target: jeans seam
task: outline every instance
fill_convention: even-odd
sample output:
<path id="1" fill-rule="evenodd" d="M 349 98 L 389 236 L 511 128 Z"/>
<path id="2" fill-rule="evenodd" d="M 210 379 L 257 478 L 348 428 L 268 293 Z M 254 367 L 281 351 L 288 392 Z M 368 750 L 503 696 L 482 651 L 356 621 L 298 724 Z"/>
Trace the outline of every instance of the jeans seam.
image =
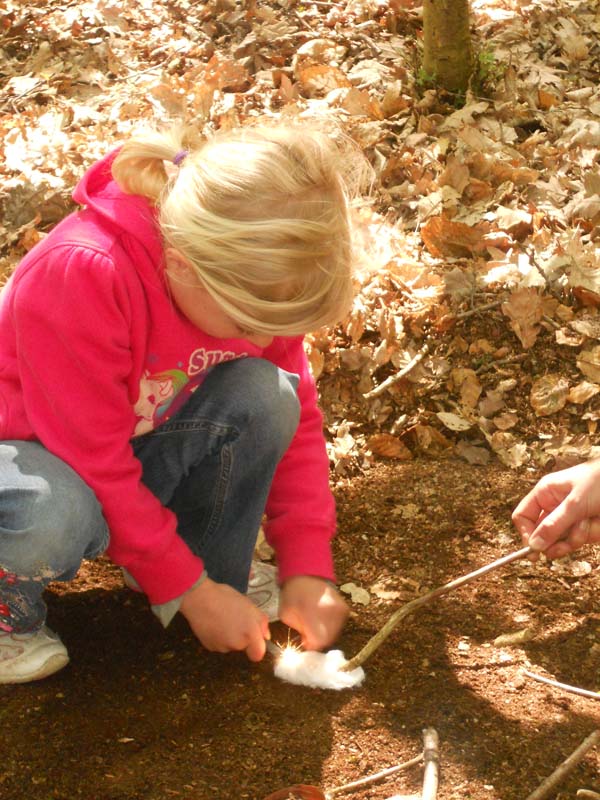
<path id="1" fill-rule="evenodd" d="M 171 423 L 167 423 L 157 428 L 148 435 L 153 436 L 157 436 L 181 432 L 200 432 L 209 431 L 215 435 L 223 435 L 239 437 L 239 430 L 236 426 L 228 425 L 224 425 L 207 420 L 203 421 L 187 421 L 183 420 Z"/>
<path id="2" fill-rule="evenodd" d="M 233 459 L 233 455 L 229 444 L 225 444 L 220 452 L 222 466 L 220 479 L 216 488 L 213 512 L 204 533 L 202 539 L 202 543 L 211 538 L 214 531 L 221 523 L 229 481 Z"/>

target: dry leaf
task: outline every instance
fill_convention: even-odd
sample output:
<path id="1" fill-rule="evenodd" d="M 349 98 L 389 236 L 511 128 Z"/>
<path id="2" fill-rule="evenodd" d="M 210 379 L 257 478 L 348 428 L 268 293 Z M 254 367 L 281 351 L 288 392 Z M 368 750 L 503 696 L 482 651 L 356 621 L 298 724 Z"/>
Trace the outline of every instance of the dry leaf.
<path id="1" fill-rule="evenodd" d="M 469 353 L 476 355 L 483 353 L 486 354 L 490 354 L 495 352 L 496 348 L 493 344 L 486 339 L 481 338 L 473 341 L 469 347 Z"/>
<path id="2" fill-rule="evenodd" d="M 438 412 L 436 415 L 448 429 L 455 431 L 463 431 L 472 427 L 472 424 L 459 415 L 447 412 Z"/>
<path id="3" fill-rule="evenodd" d="M 444 274 L 444 292 L 453 300 L 459 300 L 472 297 L 475 287 L 475 276 L 473 272 L 467 271 L 457 267 Z"/>
<path id="4" fill-rule="evenodd" d="M 600 383 L 600 345 L 582 350 L 577 359 L 577 365 L 583 374 L 593 382 L 597 382 Z"/>
<path id="5" fill-rule="evenodd" d="M 419 516 L 421 512 L 421 508 L 419 505 L 412 503 L 402 504 L 394 505 L 391 510 L 392 516 L 399 516 L 404 519 L 413 519 Z"/>
<path id="6" fill-rule="evenodd" d="M 486 395 L 479 403 L 478 408 L 479 412 L 483 417 L 490 418 L 492 417 L 504 407 L 505 403 L 502 392 L 495 390 L 491 390 L 486 393 Z"/>
<path id="7" fill-rule="evenodd" d="M 550 374 L 536 380 L 533 384 L 530 395 L 530 402 L 535 411 L 538 416 L 547 416 L 555 413 L 562 409 L 566 404 L 569 392 L 569 387 L 567 379 L 557 374 Z"/>
<path id="8" fill-rule="evenodd" d="M 576 333 L 568 328 L 562 328 L 555 331 L 555 337 L 557 344 L 565 346 L 576 347 L 580 347 L 585 340 L 585 336 Z"/>
<path id="9" fill-rule="evenodd" d="M 571 403 L 582 404 L 586 402 L 600 392 L 600 386 L 597 384 L 583 381 L 569 390 L 567 401 Z"/>
<path id="10" fill-rule="evenodd" d="M 470 464 L 481 465 L 485 465 L 489 463 L 491 456 L 490 452 L 486 448 L 470 444 L 464 440 L 460 440 L 456 445 L 455 450 L 458 455 Z"/>
<path id="11" fill-rule="evenodd" d="M 498 429 L 503 431 L 508 430 L 516 425 L 518 421 L 518 415 L 513 412 L 505 412 L 505 413 L 498 415 L 493 418 L 493 423 Z"/>
<path id="12" fill-rule="evenodd" d="M 594 308 L 600 308 L 600 291 L 595 291 L 580 285 L 573 287 L 573 294 L 584 306 Z M 596 286 L 600 289 L 598 282 L 596 282 Z"/>
<path id="13" fill-rule="evenodd" d="M 533 219 L 532 214 L 521 209 L 499 206 L 493 214 L 497 224 L 503 231 L 507 231 L 518 240 L 521 240 L 532 231 Z"/>
<path id="14" fill-rule="evenodd" d="M 347 87 L 351 87 L 351 83 L 345 74 L 339 68 L 327 65 L 312 65 L 298 71 L 298 81 L 302 94 L 306 97 L 310 98 L 321 97 L 327 94 L 332 90 Z"/>
<path id="15" fill-rule="evenodd" d="M 470 181 L 470 174 L 469 167 L 461 163 L 456 157 L 450 156 L 447 161 L 446 168 L 438 180 L 438 185 L 443 186 L 448 185 L 455 189 L 460 195 L 464 190 Z"/>
<path id="16" fill-rule="evenodd" d="M 575 118 L 564 132 L 561 139 L 568 142 L 571 147 L 577 146 L 588 147 L 600 147 L 600 121 L 588 119 L 579 119 Z"/>
<path id="17" fill-rule="evenodd" d="M 391 117 L 410 107 L 410 103 L 402 94 L 403 87 L 402 82 L 399 81 L 386 83 L 385 93 L 381 101 L 381 109 L 385 118 Z"/>
<path id="18" fill-rule="evenodd" d="M 380 599 L 388 601 L 393 600 L 398 600 L 402 595 L 401 591 L 387 589 L 385 585 L 380 583 L 377 583 L 370 587 L 370 592 Z"/>
<path id="19" fill-rule="evenodd" d="M 399 438 L 387 433 L 373 435 L 368 439 L 366 444 L 368 449 L 375 455 L 383 457 L 404 460 L 408 460 L 412 459 L 412 453 Z"/>
<path id="20" fill-rule="evenodd" d="M 312 374 L 315 381 L 319 378 L 323 370 L 325 361 L 325 356 L 318 348 L 311 346 L 308 350 L 307 356 Z"/>
<path id="21" fill-rule="evenodd" d="M 301 70 L 314 65 L 332 65 L 334 66 L 342 61 L 346 52 L 346 48 L 331 39 L 318 38 L 316 39 L 310 39 L 299 46 L 292 60 L 293 73 L 295 78 L 298 78 Z"/>
<path id="22" fill-rule="evenodd" d="M 535 343 L 539 330 L 539 324 L 543 315 L 542 300 L 535 288 L 523 288 L 511 293 L 509 300 L 502 304 L 502 311 L 510 320 L 511 327 L 521 342 L 524 349 L 529 349 Z"/>
<path id="23" fill-rule="evenodd" d="M 597 316 L 587 316 L 572 320 L 568 325 L 571 329 L 580 334 L 589 338 L 600 339 L 600 316 L 596 315 Z"/>
<path id="24" fill-rule="evenodd" d="M 475 253 L 480 252 L 485 248 L 481 238 L 488 230 L 482 226 L 472 227 L 463 223 L 450 221 L 444 214 L 430 218 L 421 229 L 421 235 L 424 243 L 430 253 L 436 257 L 459 257 L 471 256 Z"/>
<path id="25" fill-rule="evenodd" d="M 538 89 L 538 107 L 547 110 L 560 103 L 560 98 L 553 94 L 542 89 Z"/>
<path id="26" fill-rule="evenodd" d="M 230 59 L 216 54 L 207 62 L 204 78 L 207 85 L 218 89 L 225 92 L 244 92 L 249 88 L 251 81 L 250 74 L 240 61 Z"/>
<path id="27" fill-rule="evenodd" d="M 417 441 L 418 446 L 421 450 L 440 453 L 447 450 L 452 447 L 452 443 L 439 431 L 431 426 L 418 424 L 413 427 L 412 431 Z"/>
<path id="28" fill-rule="evenodd" d="M 583 577 L 592 573 L 592 567 L 590 563 L 586 561 L 573 561 L 571 565 L 571 573 L 576 577 Z"/>
<path id="29" fill-rule="evenodd" d="M 266 540 L 263 528 L 261 525 L 255 546 L 254 555 L 261 561 L 270 561 L 274 556 L 274 550 Z"/>
<path id="30" fill-rule="evenodd" d="M 343 98 L 339 104 L 348 114 L 355 116 L 367 116 L 372 119 L 379 120 L 383 119 L 383 113 L 377 99 L 371 98 L 367 89 L 360 89 L 353 87 L 345 92 Z"/>
<path id="31" fill-rule="evenodd" d="M 345 593 L 350 595 L 352 602 L 367 606 L 369 604 L 371 599 L 369 592 L 353 583 L 346 583 L 340 586 L 340 590 Z"/>
<path id="32" fill-rule="evenodd" d="M 461 404 L 465 407 L 472 409 L 476 407 L 478 401 L 482 391 L 482 387 L 474 370 L 466 368 L 458 368 L 451 371 L 451 379 L 453 386 L 459 391 Z"/>
<path id="33" fill-rule="evenodd" d="M 496 453 L 503 464 L 512 468 L 518 468 L 528 461 L 529 458 L 527 446 L 523 443 L 518 441 L 512 434 L 506 432 L 496 431 L 493 435 L 487 437 L 491 447 Z"/>

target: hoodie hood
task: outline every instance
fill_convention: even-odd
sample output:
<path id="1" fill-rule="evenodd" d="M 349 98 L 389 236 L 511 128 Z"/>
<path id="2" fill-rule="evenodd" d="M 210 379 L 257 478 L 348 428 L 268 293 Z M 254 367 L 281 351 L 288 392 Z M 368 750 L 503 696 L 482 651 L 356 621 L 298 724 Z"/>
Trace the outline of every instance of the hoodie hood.
<path id="1" fill-rule="evenodd" d="M 127 194 L 122 191 L 112 176 L 111 169 L 114 160 L 119 151 L 116 149 L 90 167 L 76 187 L 73 193 L 73 199 L 79 204 L 87 207 L 122 232 L 131 236 L 148 251 L 156 255 L 157 250 L 163 251 L 156 210 L 147 199 L 137 195 Z"/>

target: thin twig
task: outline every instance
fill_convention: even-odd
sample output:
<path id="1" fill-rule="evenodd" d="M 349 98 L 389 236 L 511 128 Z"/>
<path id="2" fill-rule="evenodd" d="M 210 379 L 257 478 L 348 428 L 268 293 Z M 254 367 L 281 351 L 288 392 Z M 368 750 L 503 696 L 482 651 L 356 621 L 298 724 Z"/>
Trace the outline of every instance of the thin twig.
<path id="1" fill-rule="evenodd" d="M 189 48 L 185 45 L 173 48 L 173 51 L 164 56 L 160 61 L 148 67 L 138 71 L 134 69 L 130 69 L 126 75 L 116 75 L 111 79 L 113 83 L 132 81 L 136 79 L 140 76 L 162 68 L 170 59 L 177 55 L 184 53 Z"/>
<path id="2" fill-rule="evenodd" d="M 325 792 L 326 800 L 344 792 L 353 791 L 353 790 L 383 779 L 417 764 L 423 761 L 424 755 L 420 754 L 406 762 L 386 769 L 374 774 L 350 783 L 335 787 Z"/>
<path id="3" fill-rule="evenodd" d="M 381 394 L 391 386 L 400 380 L 414 368 L 429 352 L 429 344 L 425 343 L 415 356 L 411 360 L 408 364 L 397 373 L 389 377 L 378 386 L 363 395 L 366 399 L 370 399 Z"/>
<path id="4" fill-rule="evenodd" d="M 425 765 L 424 770 L 423 785 L 422 794 L 417 794 L 403 795 L 395 794 L 386 800 L 436 800 L 437 793 L 439 766 L 439 739 L 436 730 L 432 728 L 423 729 L 423 735 L 424 749 L 423 756 Z"/>
<path id="5" fill-rule="evenodd" d="M 382 51 L 369 37 L 364 34 L 360 33 L 358 34 L 354 33 L 352 38 L 356 40 L 357 39 L 362 42 L 370 49 L 372 56 L 376 57 L 380 56 Z"/>
<path id="6" fill-rule="evenodd" d="M 574 686 L 558 682 L 527 670 L 523 670 L 523 674 L 524 674 L 532 679 L 559 689 L 592 699 L 600 700 L 600 693 Z"/>
<path id="7" fill-rule="evenodd" d="M 439 780 L 439 738 L 437 732 L 434 728 L 427 728 L 423 730 L 424 754 L 424 771 L 422 795 L 422 800 L 436 800 Z"/>
<path id="8" fill-rule="evenodd" d="M 492 302 L 475 307 L 466 311 L 455 314 L 449 314 L 448 316 L 455 320 L 462 320 L 482 312 L 485 311 L 490 310 L 499 306 L 505 301 L 503 300 L 497 300 Z"/>
<path id="9" fill-rule="evenodd" d="M 529 356 L 528 352 L 521 354 L 517 354 L 501 359 L 484 364 L 474 371 L 478 375 L 503 365 L 520 362 L 526 360 Z"/>
<path id="10" fill-rule="evenodd" d="M 443 595 L 504 565 L 528 555 L 532 552 L 531 547 L 527 546 L 498 559 L 487 565 L 441 586 L 409 602 L 396 611 L 384 625 L 367 643 L 358 654 L 348 661 L 340 670 L 344 671 L 351 671 L 364 663 L 395 629 L 399 622 L 418 608 Z"/>
<path id="11" fill-rule="evenodd" d="M 587 800 L 600 800 L 600 794 L 594 791 L 585 789 L 579 789 L 577 792 L 577 798 L 584 798 Z"/>
<path id="12" fill-rule="evenodd" d="M 550 795 L 554 790 L 584 757 L 590 749 L 600 742 L 600 729 L 596 729 L 581 743 L 571 755 L 567 757 L 551 775 L 543 781 L 541 785 L 532 793 L 528 796 L 526 800 L 542 800 Z"/>
<path id="13" fill-rule="evenodd" d="M 541 318 L 556 330 L 560 329 L 562 326 L 549 316 L 545 314 Z"/>
<path id="14" fill-rule="evenodd" d="M 367 399 L 371 399 L 381 394 L 404 377 L 429 353 L 430 347 L 429 343 L 425 343 L 422 347 L 406 366 L 402 368 L 399 372 L 389 377 L 378 386 L 363 395 Z M 495 308 L 501 305 L 502 300 L 497 300 L 455 315 L 448 315 L 455 320 L 461 320 L 481 312 Z"/>

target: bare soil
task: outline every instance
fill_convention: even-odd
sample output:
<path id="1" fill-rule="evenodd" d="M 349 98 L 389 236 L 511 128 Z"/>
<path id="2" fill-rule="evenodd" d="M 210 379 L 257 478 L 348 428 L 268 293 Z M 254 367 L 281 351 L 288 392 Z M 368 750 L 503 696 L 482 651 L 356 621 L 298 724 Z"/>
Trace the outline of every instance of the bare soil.
<path id="1" fill-rule="evenodd" d="M 0 796 L 3 800 L 208 800 L 261 799 L 269 793 L 294 783 L 310 783 L 327 791 L 409 759 L 422 751 L 422 729 L 433 726 L 439 734 L 441 766 L 438 800 L 524 800 L 600 723 L 600 702 L 534 682 L 523 674 L 524 668 L 568 684 L 594 690 L 600 687 L 600 547 L 553 565 L 519 560 L 455 591 L 410 615 L 365 664 L 366 680 L 362 688 L 337 692 L 302 688 L 280 682 L 273 676 L 271 656 L 255 666 L 238 654 L 218 655 L 204 651 L 179 617 L 165 632 L 149 612 L 143 598 L 123 587 L 119 571 L 104 559 L 86 564 L 72 584 L 51 586 L 49 624 L 59 632 L 71 652 L 71 664 L 56 676 L 34 684 L 1 688 L 2 753 Z M 340 645 L 348 657 L 355 655 L 401 604 L 520 547 L 510 524 L 510 510 L 538 475 L 494 465 L 476 466 L 450 460 L 375 465 L 368 472 L 337 483 L 340 529 L 335 545 L 340 583 L 352 582 L 371 592 L 368 606 L 355 605 Z M 417 767 L 343 796 L 361 800 L 378 800 L 421 791 L 422 766 Z M 592 749 L 551 797 L 574 799 L 579 788 L 600 791 L 600 752 Z M 529 629 L 528 640 L 512 646 L 494 644 L 496 637 Z M 288 630 L 277 623 L 273 638 L 285 643 Z"/>

